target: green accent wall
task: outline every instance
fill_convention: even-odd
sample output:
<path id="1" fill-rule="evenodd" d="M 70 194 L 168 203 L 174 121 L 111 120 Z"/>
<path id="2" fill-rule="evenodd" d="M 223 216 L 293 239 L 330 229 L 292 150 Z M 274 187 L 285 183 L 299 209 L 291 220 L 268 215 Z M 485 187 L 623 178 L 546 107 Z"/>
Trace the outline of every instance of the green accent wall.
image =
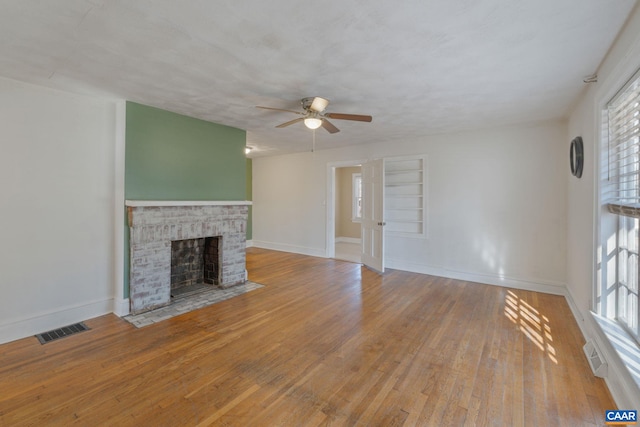
<path id="1" fill-rule="evenodd" d="M 246 200 L 246 159 L 244 151 L 246 143 L 246 131 L 205 121 L 134 103 L 128 101 L 126 112 L 125 197 L 131 200 Z"/>
<path id="2" fill-rule="evenodd" d="M 125 189 L 125 198 L 129 200 L 250 200 L 251 177 L 250 164 L 245 157 L 246 131 L 127 101 L 126 110 Z M 125 225 L 125 259 L 124 296 L 129 295 L 129 227 Z M 251 226 L 249 221 L 247 239 L 251 236 Z"/>

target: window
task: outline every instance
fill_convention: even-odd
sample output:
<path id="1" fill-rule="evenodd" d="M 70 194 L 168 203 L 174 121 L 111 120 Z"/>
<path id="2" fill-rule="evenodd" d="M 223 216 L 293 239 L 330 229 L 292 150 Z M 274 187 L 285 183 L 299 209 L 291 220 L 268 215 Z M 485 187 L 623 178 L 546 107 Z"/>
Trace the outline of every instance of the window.
<path id="1" fill-rule="evenodd" d="M 640 218 L 640 72 L 630 83 L 614 97 L 605 110 L 603 123 L 605 127 L 603 142 L 603 166 L 601 191 L 603 203 L 609 213 L 603 213 L 601 219 L 601 229 L 612 237 L 603 242 L 605 246 L 603 252 L 606 256 L 604 262 L 610 264 L 609 270 L 603 278 L 600 293 L 599 312 L 620 322 L 636 339 L 640 340 L 640 319 L 638 282 L 639 278 Z"/>
<path id="2" fill-rule="evenodd" d="M 360 173 L 353 173 L 352 176 L 352 222 L 361 222 L 362 218 L 362 177 Z"/>

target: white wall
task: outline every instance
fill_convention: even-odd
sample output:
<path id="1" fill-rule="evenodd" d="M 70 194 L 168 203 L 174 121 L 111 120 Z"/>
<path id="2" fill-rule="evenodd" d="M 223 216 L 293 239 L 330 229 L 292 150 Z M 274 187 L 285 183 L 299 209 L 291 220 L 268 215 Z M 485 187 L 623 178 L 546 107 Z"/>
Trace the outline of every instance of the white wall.
<path id="1" fill-rule="evenodd" d="M 257 246 L 321 256 L 326 254 L 325 239 L 327 175 L 327 163 L 426 153 L 428 170 L 428 239 L 386 237 L 387 267 L 496 284 L 563 293 L 566 280 L 566 179 L 567 159 L 565 142 L 567 131 L 565 122 L 547 122 L 492 130 L 430 137 L 420 141 L 380 143 L 374 145 L 253 159 L 254 205 L 253 244 Z"/>
<path id="2" fill-rule="evenodd" d="M 567 270 L 569 299 L 579 324 L 585 336 L 590 339 L 595 339 L 605 353 L 609 366 L 609 373 L 607 383 L 617 404 L 623 409 L 640 408 L 640 391 L 634 384 L 613 349 L 607 342 L 591 316 L 594 282 L 598 280 L 596 254 L 598 237 L 598 179 L 597 168 L 599 153 L 599 125 L 601 118 L 601 110 L 612 97 L 640 67 L 640 10 L 637 5 L 625 27 L 599 69 L 597 83 L 589 85 L 576 105 L 570 117 L 564 150 L 568 153 L 570 140 L 579 135 L 583 137 L 585 152 L 585 165 L 582 179 L 576 179 L 567 172 L 568 188 L 568 257 Z"/>
<path id="3" fill-rule="evenodd" d="M 325 223 L 325 211 L 324 198 L 325 184 L 324 165 L 319 162 L 314 154 L 301 153 L 292 155 L 253 159 L 253 246 L 262 247 L 324 257 Z"/>
<path id="4" fill-rule="evenodd" d="M 114 174 L 115 102 L 92 99 L 0 78 L 0 343 L 59 327 L 112 311 L 114 292 L 114 215 Z"/>

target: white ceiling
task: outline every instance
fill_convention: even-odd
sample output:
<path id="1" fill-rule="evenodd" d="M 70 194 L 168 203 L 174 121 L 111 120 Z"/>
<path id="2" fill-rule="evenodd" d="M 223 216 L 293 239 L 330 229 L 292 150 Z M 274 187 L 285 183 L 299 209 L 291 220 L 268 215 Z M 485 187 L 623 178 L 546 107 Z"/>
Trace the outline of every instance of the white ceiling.
<path id="1" fill-rule="evenodd" d="M 584 86 L 583 78 L 595 72 L 636 2 L 631 0 L 327 0 L 320 2 L 293 0 L 191 0 L 0 0 L 0 76 L 80 93 L 121 98 L 247 130 L 247 144 L 255 147 L 254 156 L 310 150 L 312 133 L 300 123 L 280 130 L 274 126 L 297 117 L 293 114 L 256 109 L 258 105 L 298 110 L 301 97 L 322 96 L 332 101 L 326 111 L 373 115 L 373 123 L 331 120 L 342 131 L 332 135 L 320 128 L 316 133 L 316 149 L 372 142 L 406 140 L 431 134 L 565 117 Z"/>

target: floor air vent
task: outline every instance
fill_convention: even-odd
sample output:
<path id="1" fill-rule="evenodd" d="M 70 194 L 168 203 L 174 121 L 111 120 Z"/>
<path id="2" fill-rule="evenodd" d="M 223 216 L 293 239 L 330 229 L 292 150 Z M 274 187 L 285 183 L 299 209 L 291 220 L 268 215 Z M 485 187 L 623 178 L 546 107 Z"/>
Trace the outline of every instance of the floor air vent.
<path id="1" fill-rule="evenodd" d="M 608 366 L 601 353 L 598 347 L 596 346 L 594 341 L 589 341 L 584 345 L 583 349 L 588 361 L 591 368 L 595 376 L 603 378 L 607 377 L 607 368 Z"/>
<path id="2" fill-rule="evenodd" d="M 71 325 L 39 334 L 35 335 L 42 345 L 43 344 L 62 338 L 90 329 L 82 322 Z"/>

